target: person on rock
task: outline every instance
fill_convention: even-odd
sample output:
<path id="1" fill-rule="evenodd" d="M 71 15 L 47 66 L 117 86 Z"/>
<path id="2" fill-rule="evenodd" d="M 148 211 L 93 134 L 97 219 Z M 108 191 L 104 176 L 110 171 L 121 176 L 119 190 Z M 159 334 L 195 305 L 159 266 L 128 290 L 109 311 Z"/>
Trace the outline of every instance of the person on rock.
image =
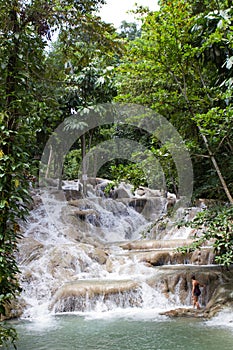
<path id="1" fill-rule="evenodd" d="M 197 281 L 194 275 L 191 277 L 192 281 L 192 290 L 193 306 L 195 308 L 200 309 L 200 305 L 198 299 L 201 293 L 200 287 L 205 287 L 205 285 L 200 283 L 198 280 Z"/>

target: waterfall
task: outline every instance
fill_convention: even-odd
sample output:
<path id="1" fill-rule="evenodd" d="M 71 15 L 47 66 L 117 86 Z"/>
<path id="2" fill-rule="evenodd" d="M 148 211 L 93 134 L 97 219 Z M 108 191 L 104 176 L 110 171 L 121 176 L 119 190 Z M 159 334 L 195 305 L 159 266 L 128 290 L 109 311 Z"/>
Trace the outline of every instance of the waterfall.
<path id="1" fill-rule="evenodd" d="M 150 239 L 153 234 L 151 232 L 152 222 L 130 205 L 130 200 L 134 199 L 127 186 L 124 193 L 129 192 L 127 200 L 119 198 L 114 199 L 96 195 L 94 188 L 89 186 L 88 197 L 83 198 L 79 190 L 80 184 L 65 182 L 62 192 L 50 187 L 33 191 L 34 207 L 26 224 L 22 226 L 23 237 L 19 244 L 19 250 L 17 258 L 21 272 L 22 300 L 24 311 L 22 318 L 37 318 L 50 313 L 79 312 L 104 312 L 130 309 L 154 312 L 183 305 L 179 296 L 179 286 L 182 282 L 180 278 L 173 295 L 163 285 L 163 270 L 154 267 L 161 265 L 157 262 L 159 254 L 171 254 L 170 264 L 175 258 L 172 245 L 167 245 L 156 247 L 149 241 L 145 239 L 145 231 Z M 187 231 L 177 234 L 172 228 L 176 247 L 180 239 L 187 239 Z M 127 244 L 142 244 L 142 248 L 132 249 Z M 183 303 L 190 303 L 187 291 L 183 299 Z M 167 278 L 175 278 L 172 270 Z M 164 239 L 167 241 L 172 238 L 171 234 Z"/>

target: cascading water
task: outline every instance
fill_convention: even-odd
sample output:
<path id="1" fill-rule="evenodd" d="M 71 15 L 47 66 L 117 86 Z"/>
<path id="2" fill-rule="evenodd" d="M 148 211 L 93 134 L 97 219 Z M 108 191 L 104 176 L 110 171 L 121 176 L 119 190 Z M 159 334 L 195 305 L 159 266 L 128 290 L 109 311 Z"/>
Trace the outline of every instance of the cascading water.
<path id="1" fill-rule="evenodd" d="M 85 312 L 132 308 L 146 309 L 147 308 L 159 310 L 174 307 L 173 303 L 168 300 L 160 291 L 149 285 L 148 281 L 153 280 L 157 272 L 153 267 L 147 265 L 137 257 L 137 253 L 129 252 L 120 248 L 120 243 L 142 239 L 142 233 L 152 224 L 134 209 L 121 201 L 94 196 L 93 192 L 89 193 L 89 197 L 66 201 L 61 193 L 53 188 L 35 191 L 34 200 L 36 204 L 24 229 L 24 237 L 19 245 L 18 261 L 22 273 L 21 278 L 21 284 L 23 288 L 22 296 L 26 305 L 23 317 L 28 318 L 37 318 L 44 314 L 59 312 Z M 62 190 L 73 189 L 73 187 L 67 182 Z"/>
<path id="2" fill-rule="evenodd" d="M 172 312 L 181 306 L 192 313 L 190 277 L 193 272 L 202 270 L 203 276 L 207 276 L 213 266 L 212 281 L 216 279 L 216 286 L 222 275 L 213 265 L 201 265 L 209 262 L 212 255 L 199 254 L 185 258 L 175 252 L 175 248 L 184 244 L 193 232 L 188 229 L 175 229 L 172 220 L 160 219 L 158 212 L 162 217 L 165 204 L 164 198 L 150 198 L 148 207 L 142 212 L 147 198 L 134 196 L 127 186 L 121 185 L 120 191 L 126 193 L 126 198 L 106 198 L 101 191 L 95 192 L 92 186 L 88 186 L 88 196 L 84 199 L 77 188 L 80 184 L 75 183 L 65 183 L 62 192 L 52 188 L 33 190 L 34 207 L 27 223 L 22 229 L 23 237 L 19 242 L 18 261 L 21 270 L 22 304 L 23 313 L 21 319 L 13 321 L 19 335 L 18 350 L 76 350 L 91 349 L 100 350 L 135 349 L 142 350 L 161 349 L 165 350 L 183 348 L 190 350 L 206 349 L 213 350 L 221 349 L 226 350 L 231 349 L 233 340 L 231 311 L 227 311 L 209 322 L 181 318 L 173 320 L 165 316 L 166 311 Z M 189 220 L 198 209 L 177 210 L 178 218 Z M 201 295 L 200 301 L 203 305 L 213 292 L 210 288 Z M 153 203 L 161 206 L 153 211 Z M 228 330 L 218 328 L 228 325 Z M 153 225 L 148 219 L 152 215 Z M 157 214 L 158 221 L 154 221 Z"/>

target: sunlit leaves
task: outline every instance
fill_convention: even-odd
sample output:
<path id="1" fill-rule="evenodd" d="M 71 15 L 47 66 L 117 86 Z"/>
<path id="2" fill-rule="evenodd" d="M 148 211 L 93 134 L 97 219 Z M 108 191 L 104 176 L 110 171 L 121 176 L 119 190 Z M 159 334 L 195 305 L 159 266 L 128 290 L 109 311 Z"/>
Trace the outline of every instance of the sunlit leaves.
<path id="1" fill-rule="evenodd" d="M 141 37 L 129 43 L 127 47 L 128 51 L 123 63 L 119 68 L 119 94 L 116 101 L 136 102 L 152 108 L 170 120 L 191 147 L 195 170 L 195 192 L 202 196 L 213 196 L 213 192 L 218 196 L 222 189 L 215 170 L 212 166 L 208 152 L 199 131 L 208 138 L 210 148 L 224 174 L 229 188 L 233 190 L 232 177 L 230 167 L 225 168 L 226 163 L 231 166 L 232 148 L 232 67 L 232 9 L 227 7 L 227 2 L 222 2 L 217 9 L 215 1 L 194 2 L 178 0 L 168 1 L 160 1 L 160 11 L 148 14 L 144 20 Z M 226 195 L 222 190 L 222 198 Z"/>
<path id="2" fill-rule="evenodd" d="M 201 237 L 196 237 L 195 242 L 189 247 L 183 247 L 182 249 L 186 251 L 193 248 L 198 248 L 202 245 L 209 241 L 213 242 L 213 246 L 215 254 L 215 259 L 216 263 L 226 266 L 230 266 L 233 262 L 233 206 L 232 205 L 228 206 L 216 206 L 210 209 L 198 213 L 194 220 L 186 225 L 191 227 L 202 231 Z"/>

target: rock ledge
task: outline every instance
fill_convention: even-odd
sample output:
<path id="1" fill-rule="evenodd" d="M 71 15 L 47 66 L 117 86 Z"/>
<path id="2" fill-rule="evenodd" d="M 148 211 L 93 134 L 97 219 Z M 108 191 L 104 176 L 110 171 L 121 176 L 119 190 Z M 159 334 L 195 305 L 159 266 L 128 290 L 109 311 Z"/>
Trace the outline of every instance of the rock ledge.
<path id="1" fill-rule="evenodd" d="M 192 308 L 176 308 L 178 309 L 174 309 L 160 313 L 160 315 L 163 315 L 171 317 L 181 317 L 204 318 L 208 318 L 208 313 L 207 313 L 205 308 L 202 308 L 199 310 Z"/>

